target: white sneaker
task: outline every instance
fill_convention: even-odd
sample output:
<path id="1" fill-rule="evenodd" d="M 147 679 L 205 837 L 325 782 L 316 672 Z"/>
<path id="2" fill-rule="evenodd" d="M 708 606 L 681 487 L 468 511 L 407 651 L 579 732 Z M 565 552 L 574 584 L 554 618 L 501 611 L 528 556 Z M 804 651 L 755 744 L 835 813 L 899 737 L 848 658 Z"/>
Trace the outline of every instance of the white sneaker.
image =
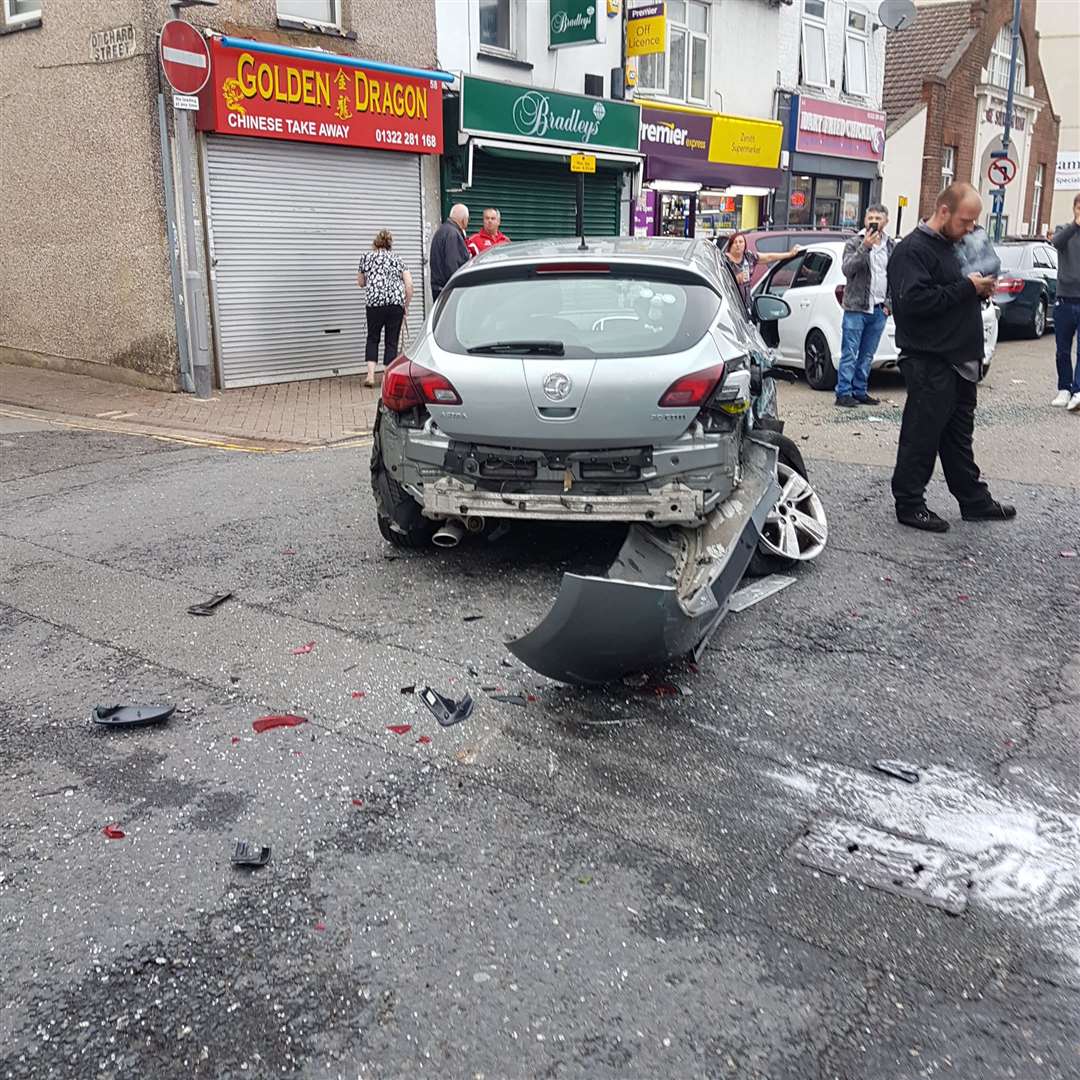
<path id="1" fill-rule="evenodd" d="M 1058 407 L 1066 407 L 1069 405 L 1070 397 L 1070 392 L 1067 390 L 1060 390 L 1051 402 L 1051 406 Z"/>
<path id="2" fill-rule="evenodd" d="M 1075 412 L 1080 411 L 1080 391 L 1072 395 L 1067 406 L 1067 410 Z"/>

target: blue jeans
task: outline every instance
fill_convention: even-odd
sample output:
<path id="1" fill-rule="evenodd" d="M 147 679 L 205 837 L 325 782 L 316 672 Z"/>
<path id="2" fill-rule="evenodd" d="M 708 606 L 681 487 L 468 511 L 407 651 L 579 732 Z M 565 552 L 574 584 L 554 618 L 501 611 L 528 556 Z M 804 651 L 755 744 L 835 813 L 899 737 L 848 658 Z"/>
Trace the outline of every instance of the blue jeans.
<path id="1" fill-rule="evenodd" d="M 887 320 L 884 308 L 878 304 L 872 312 L 845 311 L 843 315 L 842 332 L 842 347 L 835 392 L 837 397 L 853 396 L 859 398 L 866 397 L 871 364 Z"/>
<path id="2" fill-rule="evenodd" d="M 1054 319 L 1056 346 L 1056 360 L 1059 390 L 1067 390 L 1074 394 L 1080 392 L 1080 298 L 1058 297 L 1054 307 Z M 1073 363 L 1073 353 L 1077 362 Z"/>

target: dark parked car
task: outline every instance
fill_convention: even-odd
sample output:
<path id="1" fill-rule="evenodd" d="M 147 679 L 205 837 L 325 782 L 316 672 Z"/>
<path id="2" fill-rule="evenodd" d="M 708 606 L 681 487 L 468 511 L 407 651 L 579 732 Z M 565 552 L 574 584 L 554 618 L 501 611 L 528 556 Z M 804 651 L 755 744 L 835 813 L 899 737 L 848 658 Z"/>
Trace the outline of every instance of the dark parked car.
<path id="1" fill-rule="evenodd" d="M 1057 252 L 1050 244 L 1040 240 L 1026 240 L 995 245 L 995 250 L 1001 261 L 1001 271 L 993 298 L 1001 313 L 1000 328 L 1038 339 L 1052 323 L 1057 284 Z"/>
<path id="2" fill-rule="evenodd" d="M 844 241 L 855 232 L 850 229 L 837 229 L 825 230 L 808 227 L 789 227 L 783 229 L 750 231 L 746 234 L 748 250 L 756 254 L 786 252 L 796 245 L 802 246 L 829 241 Z M 768 271 L 768 265 L 758 263 L 751 278 L 751 285 L 755 284 Z"/>

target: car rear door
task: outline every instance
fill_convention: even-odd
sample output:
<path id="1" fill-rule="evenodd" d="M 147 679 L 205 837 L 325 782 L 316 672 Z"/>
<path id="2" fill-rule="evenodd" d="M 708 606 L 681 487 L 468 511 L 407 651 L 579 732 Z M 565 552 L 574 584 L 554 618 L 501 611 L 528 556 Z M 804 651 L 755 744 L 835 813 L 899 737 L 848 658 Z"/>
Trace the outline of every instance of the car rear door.
<path id="1" fill-rule="evenodd" d="M 788 260 L 775 265 L 769 272 L 761 291 L 782 298 L 788 292 L 806 254 L 799 254 Z M 790 332 L 791 316 L 763 327 L 763 332 L 774 327 L 777 340 L 774 346 L 784 358 L 802 360 L 802 339 L 797 339 L 796 335 Z M 766 337 L 768 344 L 774 344 L 770 339 L 774 334 L 770 332 Z"/>
<path id="2" fill-rule="evenodd" d="M 833 261 L 832 256 L 826 252 L 810 250 L 805 253 L 785 296 L 792 313 L 782 324 L 791 346 L 793 357 L 804 360 L 804 350 L 807 334 L 814 324 L 815 312 L 827 294 L 832 304 L 836 304 L 835 297 L 830 289 L 824 284 Z M 826 334 L 831 348 L 837 347 L 830 332 Z M 828 326 L 837 322 L 834 318 Z"/>

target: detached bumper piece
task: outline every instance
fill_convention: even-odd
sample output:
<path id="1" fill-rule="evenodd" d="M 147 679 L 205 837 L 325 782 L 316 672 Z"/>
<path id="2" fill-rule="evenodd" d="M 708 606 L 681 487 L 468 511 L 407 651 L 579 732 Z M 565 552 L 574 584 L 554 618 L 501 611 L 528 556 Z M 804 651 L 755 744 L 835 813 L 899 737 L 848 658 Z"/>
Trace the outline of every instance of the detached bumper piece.
<path id="1" fill-rule="evenodd" d="M 750 438 L 744 445 L 740 488 L 709 514 L 701 528 L 661 528 L 633 525 L 617 559 L 605 577 L 565 574 L 555 604 L 545 619 L 532 631 L 507 645 L 511 652 L 535 671 L 565 683 L 600 686 L 630 673 L 653 669 L 679 657 L 699 654 L 727 612 L 729 599 L 743 577 L 758 542 L 765 518 L 781 493 L 776 482 L 777 452 L 775 446 Z"/>

